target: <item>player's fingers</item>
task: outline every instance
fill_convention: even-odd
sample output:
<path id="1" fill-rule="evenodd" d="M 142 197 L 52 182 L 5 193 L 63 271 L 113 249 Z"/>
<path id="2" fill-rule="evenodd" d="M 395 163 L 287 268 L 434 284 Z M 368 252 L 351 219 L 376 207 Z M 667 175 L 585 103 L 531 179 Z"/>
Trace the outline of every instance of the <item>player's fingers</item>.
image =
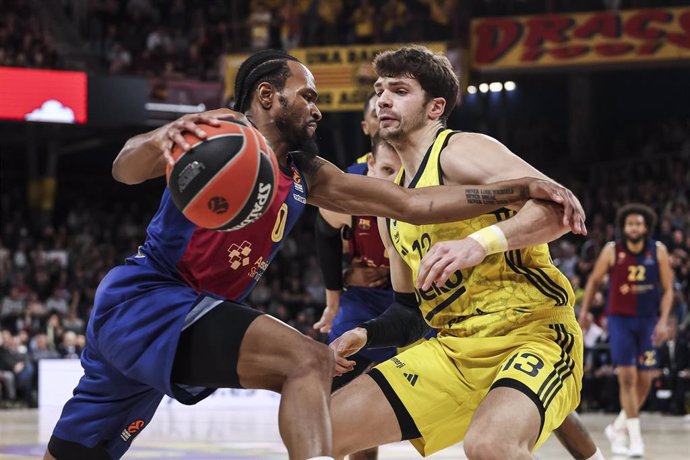
<path id="1" fill-rule="evenodd" d="M 184 152 L 188 151 L 191 147 L 190 145 L 184 138 L 178 130 L 170 130 L 168 136 L 171 141 L 181 147 Z"/>
<path id="2" fill-rule="evenodd" d="M 172 141 L 168 140 L 166 140 L 164 144 L 163 151 L 163 155 L 166 161 L 169 166 L 174 166 L 175 161 L 172 154 L 172 149 L 173 145 Z"/>
<path id="3" fill-rule="evenodd" d="M 336 362 L 335 369 L 336 374 L 338 375 L 342 375 L 353 370 L 354 368 L 354 361 L 347 361 L 348 364 L 341 364 L 340 362 Z"/>
<path id="4" fill-rule="evenodd" d="M 562 202 L 563 208 L 563 225 L 566 226 L 570 227 L 570 224 L 573 210 L 572 203 L 568 198 L 570 197 L 566 197 L 566 199 Z M 573 232 L 576 229 L 572 228 Z"/>
<path id="5" fill-rule="evenodd" d="M 559 203 L 563 203 L 564 199 L 562 192 L 562 188 L 556 184 L 549 182 L 545 182 L 545 191 L 552 201 Z"/>
<path id="6" fill-rule="evenodd" d="M 416 286 L 419 288 L 422 287 L 424 280 L 428 277 L 428 273 L 434 265 L 440 258 L 439 250 L 436 250 L 437 246 L 433 246 L 425 256 L 423 257 L 416 282 Z"/>
<path id="7" fill-rule="evenodd" d="M 213 116 L 205 115 L 199 115 L 197 119 L 197 123 L 203 123 L 208 124 L 214 126 L 219 126 L 220 122 L 219 118 L 234 118 L 234 114 L 226 114 L 230 116 L 221 115 L 221 116 L 217 115 Z"/>
<path id="8" fill-rule="evenodd" d="M 459 263 L 449 263 L 444 269 L 441 273 L 436 279 L 437 286 L 441 286 L 445 284 L 453 273 L 459 268 Z"/>
<path id="9" fill-rule="evenodd" d="M 322 333 L 329 333 L 331 329 L 331 325 L 329 324 L 327 324 L 323 326 L 318 330 Z"/>
<path id="10" fill-rule="evenodd" d="M 431 287 L 432 283 L 439 277 L 439 275 L 451 261 L 445 258 L 440 258 L 431 268 L 426 276 L 422 285 L 422 289 L 427 290 Z"/>
<path id="11" fill-rule="evenodd" d="M 191 120 L 183 122 L 180 128 L 181 133 L 186 132 L 194 133 L 193 134 L 201 139 L 207 139 L 207 133 L 198 124 Z"/>

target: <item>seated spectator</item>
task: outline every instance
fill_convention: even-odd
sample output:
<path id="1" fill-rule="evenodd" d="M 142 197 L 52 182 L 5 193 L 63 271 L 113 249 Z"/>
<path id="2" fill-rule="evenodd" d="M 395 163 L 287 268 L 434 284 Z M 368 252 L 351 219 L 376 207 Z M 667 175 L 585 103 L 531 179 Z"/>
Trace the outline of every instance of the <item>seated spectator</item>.
<path id="1" fill-rule="evenodd" d="M 60 353 L 54 348 L 49 347 L 48 341 L 46 335 L 42 333 L 34 336 L 34 337 L 30 343 L 30 353 L 34 361 L 37 362 L 42 359 L 57 359 L 61 358 Z"/>
<path id="2" fill-rule="evenodd" d="M 70 330 L 66 330 L 62 337 L 62 341 L 58 349 L 60 354 L 63 359 L 79 359 L 81 354 L 82 350 L 78 342 L 78 337 L 76 333 Z"/>

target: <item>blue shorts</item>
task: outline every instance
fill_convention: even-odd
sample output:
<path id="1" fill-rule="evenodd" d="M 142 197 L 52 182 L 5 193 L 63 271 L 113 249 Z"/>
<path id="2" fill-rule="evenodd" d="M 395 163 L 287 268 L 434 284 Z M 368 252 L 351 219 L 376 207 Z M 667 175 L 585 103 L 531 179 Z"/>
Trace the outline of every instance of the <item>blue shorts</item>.
<path id="1" fill-rule="evenodd" d="M 66 404 L 53 433 L 58 438 L 91 447 L 100 444 L 115 459 L 120 458 L 130 446 L 132 440 L 150 421 L 163 396 L 168 395 L 185 404 L 194 404 L 212 393 L 213 388 L 185 387 L 171 383 L 171 375 L 181 331 L 225 300 L 206 295 L 198 295 L 193 289 L 174 277 L 164 275 L 143 260 L 140 264 L 130 264 L 113 268 L 99 284 L 87 330 L 87 347 L 82 354 L 81 363 L 85 373 L 74 391 L 74 395 Z"/>
<path id="2" fill-rule="evenodd" d="M 656 351 L 652 343 L 652 335 L 658 319 L 653 316 L 632 316 L 608 315 L 608 327 L 612 360 L 613 366 L 635 366 L 640 369 L 652 369 L 657 367 Z"/>
<path id="3" fill-rule="evenodd" d="M 340 307 L 338 313 L 333 322 L 328 339 L 329 343 L 344 333 L 358 326 L 362 323 L 378 316 L 386 310 L 394 300 L 394 292 L 389 289 L 363 288 L 350 288 L 340 297 Z M 397 351 L 395 347 L 362 350 L 356 354 L 373 362 L 380 363 L 394 356 Z"/>

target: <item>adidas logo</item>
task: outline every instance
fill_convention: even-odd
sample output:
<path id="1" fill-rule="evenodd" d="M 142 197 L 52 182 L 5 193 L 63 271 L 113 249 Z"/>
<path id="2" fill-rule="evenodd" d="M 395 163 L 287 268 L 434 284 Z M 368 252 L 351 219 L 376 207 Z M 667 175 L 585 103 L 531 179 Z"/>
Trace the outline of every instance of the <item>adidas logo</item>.
<path id="1" fill-rule="evenodd" d="M 418 375 L 417 374 L 413 374 L 403 373 L 404 376 L 407 380 L 412 386 L 416 386 L 415 385 L 418 379 Z"/>

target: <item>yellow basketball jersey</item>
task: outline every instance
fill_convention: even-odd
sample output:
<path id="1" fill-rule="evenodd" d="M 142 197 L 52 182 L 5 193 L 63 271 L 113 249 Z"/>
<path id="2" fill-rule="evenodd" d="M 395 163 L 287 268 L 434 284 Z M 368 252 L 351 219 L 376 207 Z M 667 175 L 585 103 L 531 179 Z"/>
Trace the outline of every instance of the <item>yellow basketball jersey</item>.
<path id="1" fill-rule="evenodd" d="M 553 265 L 546 243 L 525 249 L 490 255 L 480 264 L 474 267 L 456 271 L 443 286 L 433 285 L 428 291 L 416 290 L 422 312 L 426 320 L 431 326 L 456 336 L 488 336 L 501 335 L 534 310 L 556 307 L 572 308 L 574 295 L 568 279 Z M 511 217 L 515 212 L 502 207 L 494 212 L 470 219 L 451 223 L 427 225 L 415 225 L 391 219 L 387 220 L 389 233 L 396 250 L 412 271 L 415 280 L 418 274 L 421 259 L 433 244 L 442 241 L 463 239 L 475 231 Z M 440 155 L 451 137 L 455 132 L 447 129 L 439 132 L 434 142 L 427 152 L 416 175 L 408 186 L 414 188 L 443 185 L 443 177 L 440 165 Z M 396 179 L 398 185 L 404 184 L 404 169 L 401 168 Z"/>

